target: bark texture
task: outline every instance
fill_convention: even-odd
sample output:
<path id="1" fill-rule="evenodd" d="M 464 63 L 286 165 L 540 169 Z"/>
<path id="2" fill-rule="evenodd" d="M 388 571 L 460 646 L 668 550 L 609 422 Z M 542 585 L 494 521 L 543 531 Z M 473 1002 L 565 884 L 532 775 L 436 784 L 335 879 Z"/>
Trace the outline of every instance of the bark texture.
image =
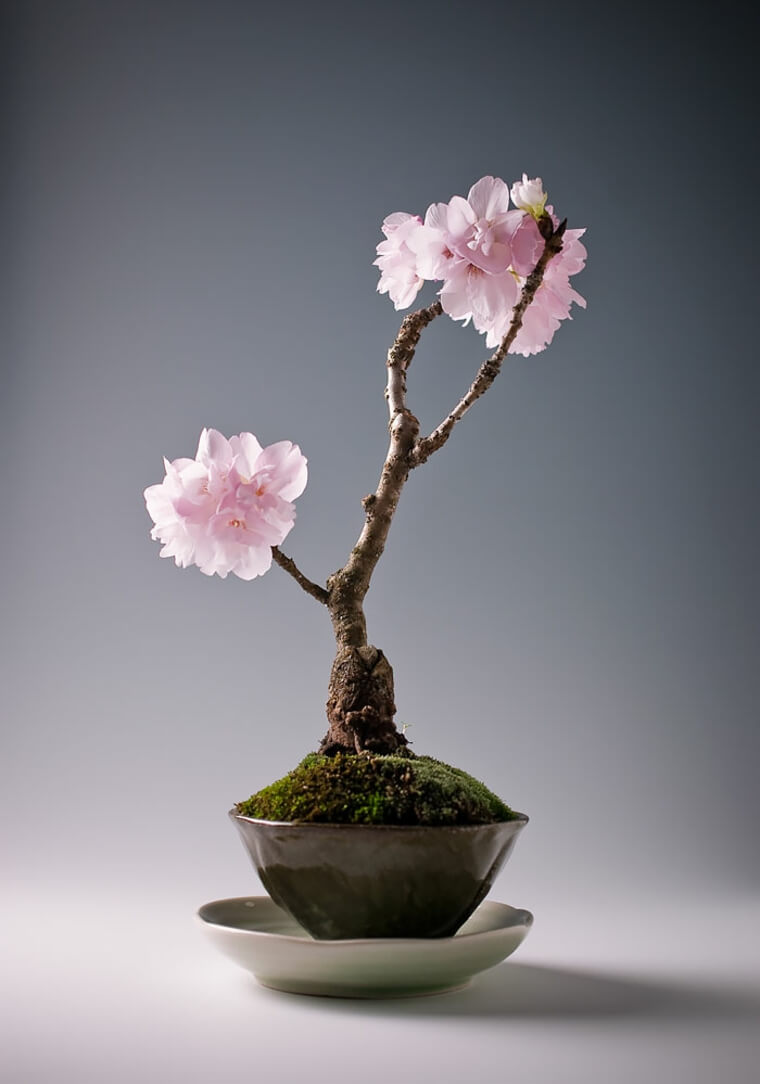
<path id="1" fill-rule="evenodd" d="M 406 737 L 396 729 L 393 719 L 395 712 L 393 670 L 381 650 L 369 645 L 359 647 L 347 646 L 339 647 L 331 671 L 327 709 L 329 729 L 319 749 L 321 754 L 332 755 L 341 752 L 399 753 L 408 743 Z"/>

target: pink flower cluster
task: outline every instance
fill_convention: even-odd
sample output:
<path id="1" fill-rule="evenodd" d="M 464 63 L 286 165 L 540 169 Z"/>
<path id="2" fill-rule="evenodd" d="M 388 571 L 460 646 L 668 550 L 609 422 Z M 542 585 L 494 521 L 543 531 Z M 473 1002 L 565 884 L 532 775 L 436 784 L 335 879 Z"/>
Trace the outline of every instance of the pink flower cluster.
<path id="1" fill-rule="evenodd" d="M 443 281 L 439 294 L 443 310 L 454 319 L 472 323 L 485 336 L 488 347 L 497 347 L 510 327 L 513 309 L 525 281 L 541 255 L 544 243 L 536 222 L 547 213 L 557 227 L 558 223 L 551 206 L 547 207 L 541 179 L 524 178 L 512 186 L 511 195 L 516 209 L 510 210 L 510 191 L 504 181 L 487 175 L 471 187 L 467 199 L 456 195 L 447 203 L 434 203 L 428 208 L 424 219 L 401 211 L 386 217 L 381 228 L 386 239 L 378 244 L 375 264 L 381 270 L 378 291 L 389 295 L 397 310 L 410 306 L 425 280 Z M 584 229 L 565 231 L 561 252 L 552 258 L 509 352 L 529 356 L 547 347 L 562 320 L 569 317 L 572 301 L 584 307 L 586 302 L 570 285 L 569 278 L 584 267 L 587 251 L 580 241 Z"/>
<path id="2" fill-rule="evenodd" d="M 295 509 L 291 502 L 303 493 L 307 479 L 307 461 L 297 446 L 286 440 L 263 448 L 251 433 L 243 433 L 228 440 L 215 429 L 203 429 L 195 459 L 183 458 L 164 462 L 166 475 L 161 483 L 147 488 L 144 493 L 148 511 L 155 524 L 150 537 L 164 543 L 159 555 L 173 558 L 179 567 L 196 564 L 205 575 L 219 574 L 224 579 L 230 571 L 246 581 L 267 572 L 272 562 L 272 547 L 283 542 L 295 522 Z"/>

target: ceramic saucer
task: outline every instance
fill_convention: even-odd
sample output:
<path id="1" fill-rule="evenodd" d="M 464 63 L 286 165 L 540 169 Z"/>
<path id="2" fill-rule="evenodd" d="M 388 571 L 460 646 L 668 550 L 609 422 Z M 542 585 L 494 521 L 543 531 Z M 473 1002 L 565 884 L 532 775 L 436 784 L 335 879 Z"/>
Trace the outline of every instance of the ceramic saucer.
<path id="1" fill-rule="evenodd" d="M 534 918 L 530 912 L 492 901 L 483 902 L 454 937 L 433 939 L 315 940 L 266 895 L 212 901 L 201 907 L 197 915 L 203 930 L 220 951 L 251 972 L 261 985 L 290 993 L 353 998 L 405 997 L 446 992 L 468 985 L 473 976 L 504 961 L 525 939 Z"/>

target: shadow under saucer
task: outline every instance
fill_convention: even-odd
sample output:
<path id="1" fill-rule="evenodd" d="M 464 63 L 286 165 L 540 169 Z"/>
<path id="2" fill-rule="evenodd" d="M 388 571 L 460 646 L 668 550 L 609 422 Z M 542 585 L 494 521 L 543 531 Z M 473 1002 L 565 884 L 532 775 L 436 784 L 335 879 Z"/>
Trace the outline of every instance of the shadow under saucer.
<path id="1" fill-rule="evenodd" d="M 591 1020 L 613 1018 L 657 1021 L 676 1020 L 720 1020 L 757 1021 L 760 1017 L 760 988 L 730 985 L 724 980 L 711 983 L 615 973 L 509 962 L 495 967 L 478 976 L 465 992 L 453 992 L 437 997 L 401 1003 L 391 1001 L 368 1003 L 339 1001 L 340 1009 L 380 1016 L 456 1017 Z"/>

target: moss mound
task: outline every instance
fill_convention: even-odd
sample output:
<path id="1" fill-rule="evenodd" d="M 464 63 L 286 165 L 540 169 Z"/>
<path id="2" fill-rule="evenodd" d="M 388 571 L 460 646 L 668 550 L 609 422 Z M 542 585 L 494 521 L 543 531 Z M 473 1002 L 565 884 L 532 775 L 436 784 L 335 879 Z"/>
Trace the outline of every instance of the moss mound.
<path id="1" fill-rule="evenodd" d="M 511 820 L 518 816 L 483 784 L 465 772 L 429 757 L 336 755 L 332 757 L 309 754 L 291 773 L 236 805 L 236 813 L 264 820 L 336 823 L 434 826 L 480 824 Z"/>

